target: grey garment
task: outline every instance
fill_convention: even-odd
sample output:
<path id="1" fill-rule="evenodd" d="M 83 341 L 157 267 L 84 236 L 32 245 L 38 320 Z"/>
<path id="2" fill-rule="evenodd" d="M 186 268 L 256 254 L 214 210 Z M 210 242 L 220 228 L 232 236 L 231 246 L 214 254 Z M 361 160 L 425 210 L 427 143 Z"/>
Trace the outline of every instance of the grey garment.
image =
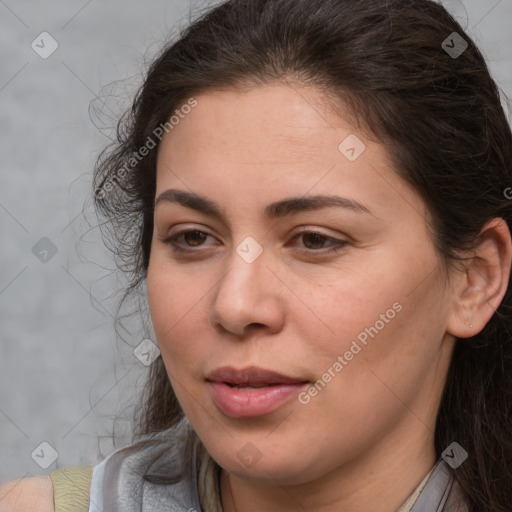
<path id="1" fill-rule="evenodd" d="M 146 438 L 141 442 L 116 451 L 94 467 L 91 485 L 89 512 L 204 512 L 200 505 L 197 476 L 198 468 L 197 458 L 200 441 L 186 416 L 175 427 Z M 445 462 L 441 459 L 436 465 L 410 512 L 468 512 L 469 508 L 465 505 L 463 492 Z M 162 480 L 158 483 L 148 481 L 142 477 L 147 474 L 174 481 L 169 483 Z"/>
<path id="2" fill-rule="evenodd" d="M 434 468 L 425 486 L 419 495 L 410 512 L 469 512 L 469 508 L 467 504 L 464 492 L 446 463 L 443 459 L 440 459 Z"/>
<path id="3" fill-rule="evenodd" d="M 89 512 L 202 512 L 197 487 L 197 468 L 196 457 L 199 440 L 185 416 L 176 426 L 155 435 L 147 436 L 139 442 L 114 452 L 94 467 L 91 483 Z M 166 484 L 148 482 L 144 477 L 147 474 L 176 481 Z M 187 469 L 185 454 L 189 453 Z"/>

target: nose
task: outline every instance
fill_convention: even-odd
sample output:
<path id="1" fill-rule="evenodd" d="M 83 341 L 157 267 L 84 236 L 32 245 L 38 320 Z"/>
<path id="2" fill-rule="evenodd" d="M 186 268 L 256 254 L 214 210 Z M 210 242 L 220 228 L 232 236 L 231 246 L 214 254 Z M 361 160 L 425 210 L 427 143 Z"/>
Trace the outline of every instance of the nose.
<path id="1" fill-rule="evenodd" d="M 254 331 L 259 330 L 271 334 L 277 332 L 282 329 L 284 322 L 284 286 L 269 267 L 265 251 L 253 262 L 246 262 L 234 249 L 229 261 L 229 268 L 220 280 L 214 293 L 211 309 L 210 321 L 213 326 L 220 328 L 240 338 L 246 338 Z"/>

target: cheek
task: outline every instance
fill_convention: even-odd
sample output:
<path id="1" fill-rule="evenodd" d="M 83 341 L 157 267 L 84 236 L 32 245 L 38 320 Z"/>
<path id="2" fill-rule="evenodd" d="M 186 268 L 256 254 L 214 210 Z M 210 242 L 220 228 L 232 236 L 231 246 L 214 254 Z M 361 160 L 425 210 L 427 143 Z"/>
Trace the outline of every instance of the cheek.
<path id="1" fill-rule="evenodd" d="M 308 333 L 303 338 L 306 343 L 314 344 L 317 358 L 320 352 L 331 356 L 341 354 L 350 349 L 352 342 L 358 340 L 362 345 L 375 337 L 382 337 L 399 318 L 404 298 L 403 288 L 399 280 L 390 278 L 391 273 L 375 266 L 373 271 L 356 272 L 349 270 L 332 273 L 337 278 L 331 280 L 331 284 L 319 284 L 298 275 L 293 282 L 288 281 L 290 287 L 302 301 L 302 305 L 296 301 L 291 313 L 292 321 L 300 325 L 299 332 Z"/>
<path id="2" fill-rule="evenodd" d="M 364 273 L 340 272 L 335 284 L 321 286 L 297 278 L 292 285 L 308 307 L 297 308 L 294 318 L 300 337 L 307 348 L 305 355 L 316 375 L 334 394 L 325 393 L 325 399 L 337 401 L 342 395 L 345 403 L 350 402 L 355 411 L 361 409 L 368 400 L 373 401 L 378 410 L 381 390 L 386 388 L 379 378 L 398 392 L 410 393 L 414 382 L 426 374 L 434 363 L 444 333 L 443 302 L 440 281 L 436 281 L 437 272 L 422 282 L 421 276 L 425 276 L 435 268 L 435 255 L 423 250 L 424 261 L 413 261 L 398 257 L 376 258 L 373 265 L 369 266 Z"/>
<path id="3" fill-rule="evenodd" d="M 207 319 L 205 305 L 208 298 L 208 291 L 211 287 L 204 280 L 198 281 L 191 272 L 182 269 L 178 271 L 175 265 L 171 265 L 164 256 L 155 251 L 148 269 L 147 288 L 149 305 L 153 326 L 162 355 L 168 369 L 179 368 L 179 364 L 186 364 L 196 356 L 205 333 L 204 328 Z M 202 330 L 203 336 L 198 336 Z"/>

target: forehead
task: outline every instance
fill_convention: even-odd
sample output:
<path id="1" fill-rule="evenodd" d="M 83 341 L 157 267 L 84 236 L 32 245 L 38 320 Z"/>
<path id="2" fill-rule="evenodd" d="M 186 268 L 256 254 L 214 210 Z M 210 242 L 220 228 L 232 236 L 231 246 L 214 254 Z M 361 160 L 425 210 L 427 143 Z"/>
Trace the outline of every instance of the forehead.
<path id="1" fill-rule="evenodd" d="M 262 201 L 278 200 L 285 196 L 300 196 L 308 193 L 325 194 L 333 192 L 352 197 L 363 203 L 376 205 L 376 211 L 385 206 L 399 210 L 398 199 L 406 202 L 401 208 L 409 209 L 419 196 L 396 174 L 386 148 L 377 142 L 368 140 L 351 123 L 349 117 L 333 113 L 321 91 L 309 88 L 294 88 L 282 83 L 245 90 L 214 90 L 193 97 L 198 104 L 186 114 L 182 114 L 179 123 L 163 137 L 158 156 L 157 177 L 157 196 L 169 188 L 189 190 L 205 196 L 216 194 L 222 202 L 244 203 Z M 354 147 L 358 153 L 355 159 L 346 157 L 347 144 Z"/>
<path id="2" fill-rule="evenodd" d="M 217 90 L 209 91 L 194 97 L 198 104 L 164 137 L 163 146 L 169 145 L 179 154 L 180 148 L 194 146 L 195 152 L 187 155 L 188 159 L 201 158 L 207 153 L 214 154 L 219 158 L 229 158 L 234 156 L 238 159 L 248 163 L 256 163 L 263 160 L 268 162 L 274 159 L 293 161 L 300 161 L 306 154 L 309 159 L 313 159 L 330 146 L 330 152 L 337 157 L 339 138 L 343 133 L 351 133 L 353 129 L 346 120 L 329 112 L 321 92 L 310 88 L 299 89 L 282 84 L 275 84 L 244 90 Z"/>

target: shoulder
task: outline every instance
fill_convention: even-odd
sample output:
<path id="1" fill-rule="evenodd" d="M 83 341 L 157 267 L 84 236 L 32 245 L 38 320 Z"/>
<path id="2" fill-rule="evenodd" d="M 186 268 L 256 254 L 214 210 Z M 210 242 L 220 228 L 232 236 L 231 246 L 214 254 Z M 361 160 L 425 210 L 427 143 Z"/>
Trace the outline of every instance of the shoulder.
<path id="1" fill-rule="evenodd" d="M 53 489 L 52 481 L 49 475 L 37 477 L 29 477 L 9 482 L 0 486 L 0 510 L 3 512 L 54 512 Z"/>

